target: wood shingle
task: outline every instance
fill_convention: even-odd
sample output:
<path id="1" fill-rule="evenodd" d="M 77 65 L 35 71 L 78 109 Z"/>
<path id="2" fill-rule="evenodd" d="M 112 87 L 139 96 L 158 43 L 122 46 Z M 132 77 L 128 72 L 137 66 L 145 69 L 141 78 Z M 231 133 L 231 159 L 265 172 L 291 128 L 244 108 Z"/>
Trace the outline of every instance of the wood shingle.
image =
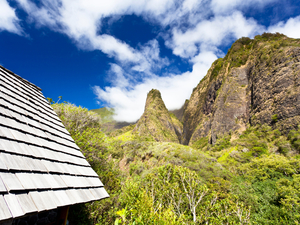
<path id="1" fill-rule="evenodd" d="M 42 94 L 41 89 L 4 68 L 0 65 L 0 222 L 21 217 L 28 214 L 36 213 L 61 207 L 98 200 L 109 197 L 96 173 L 91 167 L 58 117 Z"/>

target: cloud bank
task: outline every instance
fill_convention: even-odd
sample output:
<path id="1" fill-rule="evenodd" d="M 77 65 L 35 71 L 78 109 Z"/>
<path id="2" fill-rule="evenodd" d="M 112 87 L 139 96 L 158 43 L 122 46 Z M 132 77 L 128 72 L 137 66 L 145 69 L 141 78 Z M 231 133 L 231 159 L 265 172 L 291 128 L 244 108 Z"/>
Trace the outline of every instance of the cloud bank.
<path id="1" fill-rule="evenodd" d="M 153 88 L 159 89 L 168 109 L 180 108 L 186 99 L 190 97 L 192 90 L 205 75 L 214 60 L 225 55 L 220 49 L 236 39 L 245 36 L 252 37 L 265 31 L 274 32 L 280 32 L 295 38 L 300 38 L 300 16 L 276 23 L 268 27 L 261 26 L 254 18 L 244 16 L 248 10 L 263 10 L 267 5 L 274 4 L 279 0 L 255 0 L 251 1 L 233 0 L 181 0 L 117 0 L 107 1 L 91 0 L 87 1 L 81 0 L 41 0 L 39 6 L 30 0 L 16 0 L 17 6 L 27 13 L 27 21 L 38 28 L 46 27 L 66 35 L 81 49 L 92 51 L 99 50 L 115 61 L 111 64 L 106 76 L 111 86 L 102 87 L 95 85 L 93 89 L 99 101 L 115 108 L 116 115 L 115 119 L 122 121 L 136 121 L 143 112 L 147 93 Z M 121 16 L 134 14 L 158 29 L 157 37 L 135 47 L 103 31 L 103 20 L 107 18 L 117 21 Z M 15 33 L 20 35 L 24 35 L 19 19 L 15 13 L 15 9 L 10 6 L 6 0 L 0 0 L 0 29 Z M 172 59 L 162 56 L 159 38 L 163 39 L 164 45 L 172 51 L 173 55 L 189 63 L 192 68 L 191 71 L 169 72 L 168 67 L 173 63 Z"/>
<path id="2" fill-rule="evenodd" d="M 11 7 L 10 6 L 6 0 L 0 0 L 0 31 L 6 31 L 14 33 L 21 35 L 23 33 L 22 29 L 19 25 L 19 20 L 15 13 L 15 10 Z"/>

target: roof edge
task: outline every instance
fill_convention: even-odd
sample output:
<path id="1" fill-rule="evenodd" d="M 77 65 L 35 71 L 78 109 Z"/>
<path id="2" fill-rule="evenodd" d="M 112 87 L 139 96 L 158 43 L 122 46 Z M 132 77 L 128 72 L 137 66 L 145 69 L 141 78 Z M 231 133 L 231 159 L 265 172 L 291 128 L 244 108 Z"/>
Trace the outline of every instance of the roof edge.
<path id="1" fill-rule="evenodd" d="M 18 75 L 7 69 L 1 65 L 0 64 L 0 68 L 4 70 L 14 76 L 18 79 L 34 88 L 35 89 L 39 91 L 42 91 L 42 89 L 34 84 L 23 78 Z"/>

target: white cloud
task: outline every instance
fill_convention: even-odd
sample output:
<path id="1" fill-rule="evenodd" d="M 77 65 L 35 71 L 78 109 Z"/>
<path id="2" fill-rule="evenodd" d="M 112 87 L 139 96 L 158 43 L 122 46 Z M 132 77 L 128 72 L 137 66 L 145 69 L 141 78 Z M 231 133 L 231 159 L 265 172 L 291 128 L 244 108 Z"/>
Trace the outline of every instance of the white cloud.
<path id="1" fill-rule="evenodd" d="M 147 43 L 142 46 L 140 46 L 139 54 L 141 55 L 140 62 L 140 63 L 132 67 L 132 70 L 145 73 L 145 74 L 150 75 L 152 74 L 151 71 L 155 71 L 156 69 L 160 69 L 164 66 L 169 65 L 169 60 L 166 58 L 161 58 L 160 55 L 160 49 L 158 41 L 155 39 L 148 41 Z"/>
<path id="2" fill-rule="evenodd" d="M 115 86 L 122 88 L 129 87 L 130 87 L 129 79 L 125 77 L 124 73 L 126 72 L 118 65 L 116 64 L 111 64 L 110 75 L 111 75 L 110 80 L 112 81 L 112 85 Z"/>
<path id="3" fill-rule="evenodd" d="M 10 6 L 6 0 L 0 0 L 0 31 L 4 30 L 21 35 L 23 31 L 19 24 L 19 20 L 15 13 L 15 10 L 11 7 Z"/>
<path id="4" fill-rule="evenodd" d="M 44 6 L 40 8 L 35 5 L 35 4 L 28 0 L 16 0 L 24 11 L 28 13 L 29 17 L 28 16 L 28 21 L 35 23 L 37 27 L 46 26 L 53 28 L 57 26 L 58 26 L 57 21 L 59 19 L 58 10 L 59 6 L 59 2 L 55 1 L 48 2 L 44 1 Z"/>
<path id="5" fill-rule="evenodd" d="M 121 61 L 127 61 L 136 62 L 141 59 L 142 56 L 127 44 L 109 35 L 104 34 L 102 35 L 92 35 L 89 37 L 89 41 L 91 42 L 93 49 L 98 49 L 107 54 L 111 57 L 115 57 L 117 59 Z"/>
<path id="6" fill-rule="evenodd" d="M 288 36 L 289 37 L 296 38 L 300 38 L 300 16 L 297 17 L 288 19 L 286 22 L 282 22 L 282 21 L 268 28 L 268 32 L 272 32 L 273 33 L 277 32 L 282 33 Z"/>
<path id="7" fill-rule="evenodd" d="M 189 98 L 193 89 L 205 75 L 211 64 L 218 57 L 212 52 L 203 52 L 193 59 L 194 64 L 192 72 L 188 72 L 178 75 L 171 74 L 164 77 L 154 76 L 144 79 L 135 85 L 129 84 L 127 86 L 122 84 L 109 87 L 102 88 L 98 86 L 93 87 L 98 99 L 106 102 L 115 109 L 116 114 L 115 119 L 119 121 L 125 121 L 134 122 L 143 114 L 147 93 L 152 89 L 159 89 L 166 106 L 169 110 L 181 108 L 185 100 Z"/>
<path id="8" fill-rule="evenodd" d="M 239 38 L 243 36 L 252 36 L 262 30 L 263 28 L 256 23 L 253 19 L 247 19 L 239 12 L 235 12 L 229 16 L 217 16 L 209 20 L 204 20 L 198 23 L 196 27 L 185 32 L 180 31 L 176 27 L 173 31 L 173 40 L 170 44 L 173 49 L 173 54 L 188 58 L 192 57 L 197 53 L 199 49 L 197 45 L 205 43 L 207 45 L 217 46 L 221 45 L 224 41 L 224 39 L 232 38 L 233 39 Z"/>
<path id="9" fill-rule="evenodd" d="M 278 0 L 253 0 L 249 1 L 241 0 L 212 0 L 211 3 L 211 7 L 214 13 L 217 14 L 230 14 L 232 11 L 239 10 L 249 7 L 257 8 L 261 8 L 264 6 L 273 2 L 280 1 Z"/>
<path id="10" fill-rule="evenodd" d="M 33 22 L 38 26 L 47 26 L 56 31 L 64 33 L 74 40 L 81 49 L 93 50 L 97 49 L 122 63 L 134 63 L 134 70 L 149 72 L 153 64 L 157 67 L 158 63 L 152 64 L 153 61 L 163 61 L 159 65 L 167 63 L 165 59 L 159 59 L 159 47 L 157 41 L 150 41 L 138 49 L 134 49 L 126 43 L 110 35 L 101 33 L 101 23 L 103 18 L 110 16 L 115 16 L 134 13 L 140 15 L 144 13 L 158 16 L 164 13 L 172 4 L 173 0 L 144 0 L 140 1 L 128 0 L 101 1 L 95 0 L 86 1 L 78 0 L 42 0 L 42 6 L 38 7 L 29 0 L 17 0 L 20 5 L 28 14 L 29 20 Z"/>
<path id="11" fill-rule="evenodd" d="M 182 8 L 185 10 L 192 11 L 193 9 L 197 9 L 199 5 L 200 5 L 202 1 L 200 0 L 201 1 L 197 0 L 185 0 L 183 3 Z"/>

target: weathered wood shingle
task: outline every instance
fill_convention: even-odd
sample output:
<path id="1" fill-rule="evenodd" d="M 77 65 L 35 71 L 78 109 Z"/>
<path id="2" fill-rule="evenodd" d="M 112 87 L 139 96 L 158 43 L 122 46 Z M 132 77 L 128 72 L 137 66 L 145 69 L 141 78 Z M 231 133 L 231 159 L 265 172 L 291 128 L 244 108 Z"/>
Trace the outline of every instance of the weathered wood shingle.
<path id="1" fill-rule="evenodd" d="M 4 68 L 0 66 L 0 221 L 20 217 L 32 213 L 53 209 L 59 207 L 99 200 L 108 197 L 108 195 L 94 170 L 93 170 L 68 132 L 41 92 L 41 89 Z"/>

